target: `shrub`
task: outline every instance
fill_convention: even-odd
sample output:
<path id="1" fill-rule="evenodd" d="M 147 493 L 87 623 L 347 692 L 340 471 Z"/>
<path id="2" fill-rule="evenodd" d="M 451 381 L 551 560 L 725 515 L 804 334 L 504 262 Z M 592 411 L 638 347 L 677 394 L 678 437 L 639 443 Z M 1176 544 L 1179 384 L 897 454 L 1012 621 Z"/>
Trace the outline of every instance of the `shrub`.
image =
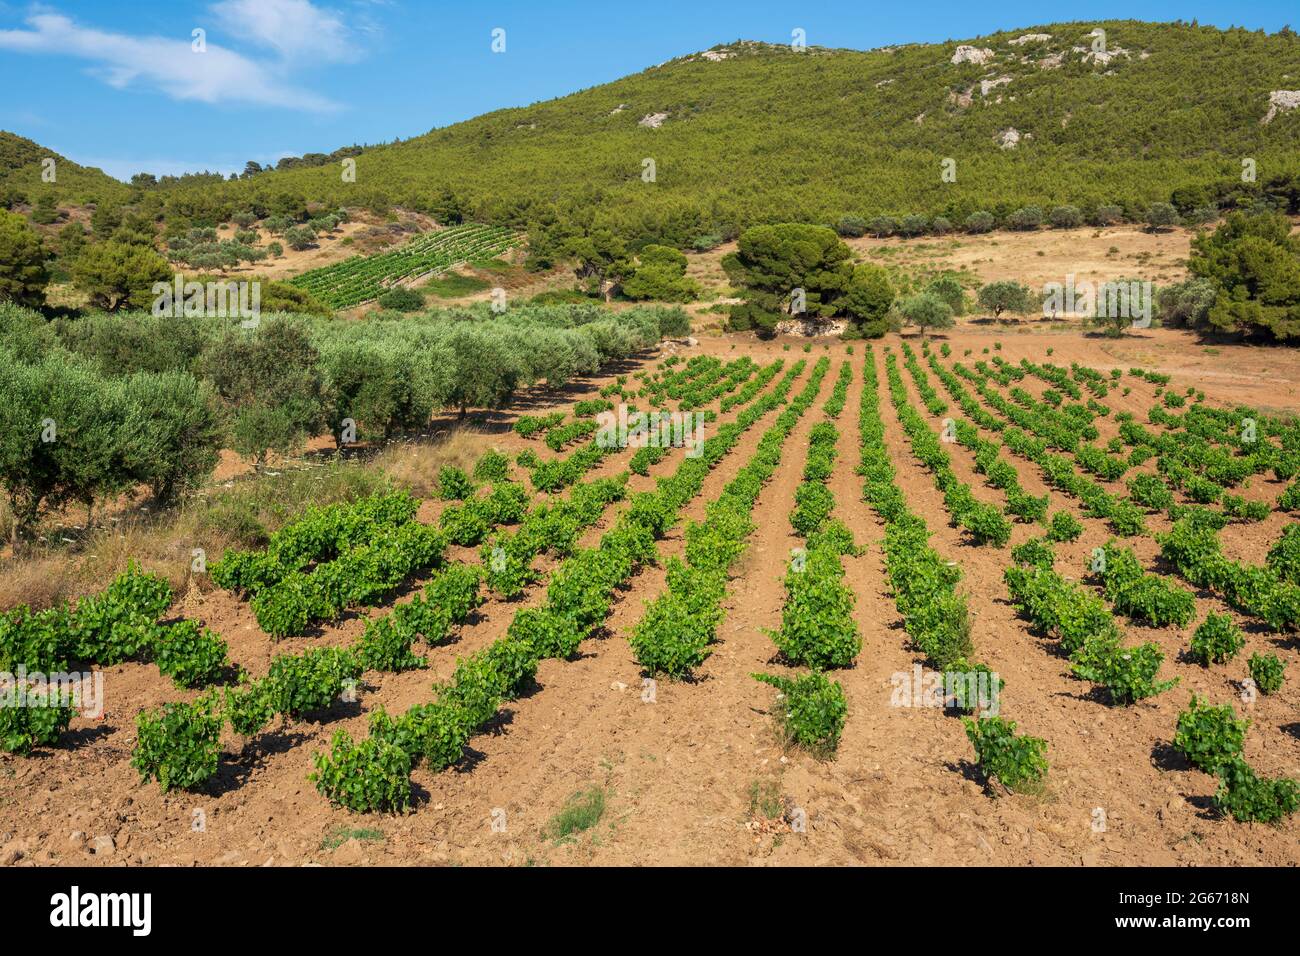
<path id="1" fill-rule="evenodd" d="M 1096 206 L 1095 213 L 1089 218 L 1094 225 L 1103 226 L 1113 225 L 1123 221 L 1123 211 L 1120 206 L 1107 204 Z"/>
<path id="2" fill-rule="evenodd" d="M 1061 543 L 1072 542 L 1081 536 L 1084 529 L 1082 523 L 1067 511 L 1057 511 L 1051 518 L 1048 527 L 1047 537 L 1052 541 Z"/>
<path id="3" fill-rule="evenodd" d="M 438 495 L 444 500 L 464 500 L 473 496 L 475 486 L 463 470 L 454 466 L 444 466 L 439 469 L 438 482 Z"/>
<path id="4" fill-rule="evenodd" d="M 966 231 L 973 234 L 986 233 L 992 231 L 995 225 L 995 220 L 992 214 L 985 211 L 978 211 L 973 213 L 966 219 L 965 224 Z"/>
<path id="5" fill-rule="evenodd" d="M 476 480 L 492 482 L 503 481 L 508 478 L 510 465 L 508 457 L 499 451 L 492 449 L 485 453 L 474 466 L 473 476 Z"/>
<path id="6" fill-rule="evenodd" d="M 67 728 L 74 711 L 72 706 L 60 705 L 48 700 L 29 700 L 21 704 L 0 703 L 0 750 L 21 756 L 30 754 L 35 746 L 53 746 Z"/>
<path id="7" fill-rule="evenodd" d="M 1032 538 L 1013 548 L 1011 552 L 1011 557 L 1016 563 L 1027 566 L 1044 568 L 1049 570 L 1054 566 L 1055 554 L 1049 542 L 1043 538 Z"/>
<path id="8" fill-rule="evenodd" d="M 1053 228 L 1075 228 L 1081 225 L 1083 221 L 1083 215 L 1077 207 L 1068 205 L 1054 207 L 1049 214 L 1048 219 Z"/>
<path id="9" fill-rule="evenodd" d="M 1210 613 L 1197 628 L 1191 640 L 1190 649 L 1192 659 L 1207 667 L 1213 663 L 1224 663 L 1236 656 L 1244 645 L 1245 641 L 1243 634 L 1229 615 Z"/>
<path id="10" fill-rule="evenodd" d="M 1179 715 L 1173 744 L 1192 765 L 1208 773 L 1217 773 L 1221 766 L 1240 755 L 1250 720 L 1238 719 L 1230 703 L 1215 708 L 1193 694 L 1189 708 Z"/>
<path id="11" fill-rule="evenodd" d="M 836 231 L 840 236 L 848 238 L 856 238 L 865 235 L 867 228 L 867 221 L 860 216 L 850 215 L 845 215 L 838 220 L 835 226 Z"/>
<path id="12" fill-rule="evenodd" d="M 1151 205 L 1145 213 L 1144 220 L 1152 232 L 1178 224 L 1180 219 L 1176 209 L 1172 204 L 1164 202 L 1158 202 Z"/>
<path id="13" fill-rule="evenodd" d="M 1276 655 L 1263 655 L 1256 653 L 1251 656 L 1248 665 L 1250 677 L 1261 692 L 1265 694 L 1273 694 L 1280 690 L 1284 682 L 1285 663 Z"/>
<path id="14" fill-rule="evenodd" d="M 86 246 L 72 265 L 73 283 L 88 294 L 91 306 L 109 311 L 115 311 L 128 305 L 138 308 L 150 308 L 154 298 L 154 283 L 170 282 L 173 276 L 172 268 L 164 258 L 148 247 L 111 240 Z"/>
<path id="15" fill-rule="evenodd" d="M 1098 683 L 1104 686 L 1113 704 L 1126 706 L 1161 693 L 1173 687 L 1179 682 L 1179 678 L 1158 682 L 1155 677 L 1163 661 L 1163 654 L 1153 641 L 1134 648 L 1123 648 L 1104 640 L 1083 646 L 1073 657 L 1073 671 L 1077 677 Z"/>
<path id="16" fill-rule="evenodd" d="M 193 703 L 165 703 L 158 712 L 142 711 L 137 718 L 137 742 L 130 762 L 140 774 L 143 782 L 155 778 L 165 792 L 175 789 L 194 790 L 215 775 L 219 764 L 221 717 L 216 713 L 215 698 L 206 696 Z"/>
<path id="17" fill-rule="evenodd" d="M 967 736 L 976 751 L 976 762 L 989 782 L 997 780 L 1010 791 L 1031 792 L 1040 788 L 1048 769 L 1045 753 L 1047 744 L 1043 739 L 1015 733 L 1016 724 L 999 716 L 963 717 L 963 723 Z"/>
<path id="18" fill-rule="evenodd" d="M 264 680 L 234 688 L 225 688 L 223 714 L 234 732 L 245 737 L 250 737 L 261 731 L 269 722 L 274 715 L 274 702 L 270 693 L 270 684 Z"/>
<path id="19" fill-rule="evenodd" d="M 411 797 L 410 775 L 412 759 L 403 749 L 380 738 L 370 737 L 355 744 L 345 730 L 334 734 L 331 753 L 314 755 L 313 760 L 316 770 L 309 776 L 319 791 L 333 803 L 355 812 L 394 812 L 408 808 Z"/>
<path id="20" fill-rule="evenodd" d="M 45 264 L 47 256 L 39 234 L 18 214 L 0 211 L 0 302 L 11 301 L 23 306 L 39 307 L 45 303 L 45 290 L 50 278 Z"/>
<path id="21" fill-rule="evenodd" d="M 420 310 L 424 305 L 424 298 L 417 291 L 401 286 L 391 289 L 378 297 L 377 303 L 381 308 L 404 312 L 412 312 Z"/>
<path id="22" fill-rule="evenodd" d="M 821 673 L 815 671 L 792 680 L 775 675 L 753 674 L 754 679 L 775 687 L 782 695 L 775 710 L 788 739 L 821 759 L 829 758 L 837 749 L 847 715 L 847 704 L 840 683 L 830 681 Z"/>
<path id="23" fill-rule="evenodd" d="M 179 687 L 201 687 L 216 681 L 228 665 L 226 642 L 219 636 L 192 620 L 185 620 L 168 627 L 158 629 L 151 646 L 153 657 L 162 673 L 171 677 Z"/>
<path id="24" fill-rule="evenodd" d="M 313 648 L 299 655 L 279 655 L 272 659 L 267 680 L 268 688 L 274 712 L 297 717 L 309 712 L 328 708 L 351 685 L 361 677 L 362 666 L 353 650 L 340 648 Z"/>
<path id="25" fill-rule="evenodd" d="M 861 649 L 862 641 L 852 614 L 855 596 L 842 582 L 844 570 L 835 551 L 817 549 L 808 553 L 802 567 L 792 564 L 785 576 L 786 597 L 781 630 L 771 635 L 775 644 L 792 663 L 808 666 L 818 670 L 850 665 Z M 817 483 L 811 487 L 825 487 Z"/>
<path id="26" fill-rule="evenodd" d="M 1300 784 L 1289 778 L 1261 779 L 1241 757 L 1235 757 L 1226 761 L 1219 769 L 1220 783 L 1214 799 L 1215 806 L 1221 813 L 1229 814 L 1239 822 L 1257 822 L 1274 823 L 1295 812 L 1300 806 Z"/>
<path id="27" fill-rule="evenodd" d="M 1010 228 L 1016 230 L 1034 230 L 1043 222 L 1043 212 L 1041 208 L 1036 206 L 1027 206 L 1014 210 L 1007 219 L 1007 223 Z"/>

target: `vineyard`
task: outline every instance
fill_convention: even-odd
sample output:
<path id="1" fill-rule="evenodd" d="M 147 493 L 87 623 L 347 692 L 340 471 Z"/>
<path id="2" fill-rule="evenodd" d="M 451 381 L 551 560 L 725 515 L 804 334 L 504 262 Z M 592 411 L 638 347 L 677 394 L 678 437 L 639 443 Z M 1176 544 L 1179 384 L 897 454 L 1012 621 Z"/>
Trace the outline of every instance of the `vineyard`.
<path id="1" fill-rule="evenodd" d="M 801 352 L 779 344 L 715 345 L 630 363 L 512 413 L 466 468 L 443 466 L 427 500 L 399 488 L 295 514 L 260 547 L 214 554 L 184 595 L 133 563 L 104 592 L 44 610 L 14 609 L 0 616 L 0 670 L 34 672 L 104 671 L 105 714 L 89 718 L 68 705 L 0 709 L 5 793 L 19 786 L 46 834 L 22 849 L 31 859 L 67 860 L 66 831 L 107 835 L 113 862 L 327 862 L 322 833 L 381 831 L 383 842 L 347 839 L 354 862 L 739 861 L 757 855 L 790 862 L 1297 863 L 1297 633 L 1300 628 L 1300 431 L 1293 418 L 1202 393 L 1197 382 L 1028 340 L 971 333 L 925 345 L 904 338 Z M 617 412 L 633 423 L 697 415 L 700 446 L 610 441 L 605 424 Z M 551 840 L 552 820 L 573 794 L 596 788 L 607 811 L 584 839 Z"/>
<path id="2" fill-rule="evenodd" d="M 494 258 L 517 244 L 519 238 L 507 229 L 477 224 L 466 224 L 436 231 L 416 238 L 396 249 L 370 256 L 354 256 L 341 262 L 302 273 L 289 280 L 291 284 L 311 293 L 321 301 L 336 309 L 346 309 L 377 298 L 385 291 L 404 280 L 436 275 L 463 263 Z"/>

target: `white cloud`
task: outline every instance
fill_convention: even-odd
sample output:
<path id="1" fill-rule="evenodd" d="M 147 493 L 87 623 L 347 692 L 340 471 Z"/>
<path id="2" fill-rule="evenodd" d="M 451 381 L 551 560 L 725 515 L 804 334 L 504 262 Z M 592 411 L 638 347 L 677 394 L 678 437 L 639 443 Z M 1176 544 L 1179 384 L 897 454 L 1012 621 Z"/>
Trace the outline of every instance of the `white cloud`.
<path id="1" fill-rule="evenodd" d="M 70 56 L 92 62 L 92 72 L 117 89 L 138 85 L 152 87 L 177 100 L 211 103 L 238 102 L 325 112 L 337 108 L 330 100 L 286 82 L 277 73 L 242 55 L 208 41 L 205 53 L 194 52 L 189 41 L 162 37 L 138 37 L 81 26 L 62 14 L 40 13 L 26 19 L 29 30 L 0 30 L 0 49 Z"/>
<path id="2" fill-rule="evenodd" d="M 220 26 L 235 36 L 261 46 L 276 50 L 286 60 L 315 59 L 329 61 L 347 61 L 356 59 L 361 51 L 352 41 L 347 28 L 337 14 L 317 7 L 307 0 L 222 0 L 211 8 Z"/>

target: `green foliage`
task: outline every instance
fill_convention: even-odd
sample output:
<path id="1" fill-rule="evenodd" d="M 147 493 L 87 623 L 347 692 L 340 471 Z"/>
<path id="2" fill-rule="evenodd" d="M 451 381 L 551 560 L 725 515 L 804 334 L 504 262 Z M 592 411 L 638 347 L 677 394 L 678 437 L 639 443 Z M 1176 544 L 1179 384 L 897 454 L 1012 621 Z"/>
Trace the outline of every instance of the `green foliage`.
<path id="1" fill-rule="evenodd" d="M 319 791 L 333 803 L 353 812 L 396 812 L 408 808 L 411 798 L 410 772 L 411 760 L 407 753 L 399 747 L 378 737 L 369 737 L 355 744 L 347 732 L 340 730 L 334 735 L 331 752 L 314 755 L 313 760 L 316 770 L 309 776 Z"/>
<path id="2" fill-rule="evenodd" d="M 790 301 L 796 290 L 803 291 L 805 314 L 809 317 L 831 317 L 838 311 L 837 301 L 848 288 L 853 271 L 848 248 L 831 229 L 821 226 L 787 223 L 752 227 L 741 234 L 737 250 L 723 257 L 722 266 L 733 286 L 740 290 L 744 302 L 731 308 L 731 327 L 736 330 L 754 329 L 761 334 L 772 334 L 777 322 L 789 314 Z"/>
<path id="3" fill-rule="evenodd" d="M 1155 642 L 1149 642 L 1138 647 L 1124 648 L 1102 644 L 1085 646 L 1075 657 L 1073 668 L 1075 675 L 1104 686 L 1114 704 L 1127 706 L 1143 699 L 1157 695 L 1173 687 L 1179 682 L 1179 678 L 1162 681 L 1154 679 L 1163 661 L 1163 653 Z"/>
<path id="4" fill-rule="evenodd" d="M 46 265 L 46 256 L 39 234 L 29 226 L 22 216 L 0 210 L 0 302 L 9 301 L 22 306 L 40 307 L 45 301 L 45 290 L 50 278 Z"/>
<path id="5" fill-rule="evenodd" d="M 222 713 L 234 732 L 245 737 L 252 737 L 263 729 L 270 721 L 275 713 L 275 703 L 272 693 L 272 685 L 267 681 L 259 681 L 236 687 L 225 688 Z"/>
<path id="6" fill-rule="evenodd" d="M 155 778 L 164 791 L 198 789 L 216 773 L 220 755 L 220 734 L 222 720 L 216 709 L 216 698 L 208 696 L 191 703 L 165 703 L 158 711 L 142 711 L 136 719 L 137 739 L 130 764 L 140 773 L 143 783 Z"/>
<path id="7" fill-rule="evenodd" d="M 1284 341 L 1300 335 L 1300 242 L 1290 235 L 1290 224 L 1285 216 L 1275 215 L 1233 213 L 1212 233 L 1200 233 L 1193 241 L 1193 254 L 1188 265 L 1193 274 L 1213 281 L 1218 291 L 1207 316 L 1208 326 L 1214 330 L 1266 336 Z"/>
<path id="8" fill-rule="evenodd" d="M 667 302 L 684 302 L 693 300 L 698 295 L 698 287 L 695 281 L 686 277 L 687 257 L 676 249 L 662 245 L 648 244 L 637 253 L 637 263 L 632 272 L 622 283 L 622 292 L 628 298 L 635 300 L 655 300 Z"/>
<path id="9" fill-rule="evenodd" d="M 926 292 L 899 299 L 896 308 L 905 325 L 914 326 L 920 330 L 923 338 L 930 332 L 937 329 L 945 329 L 953 327 L 955 323 L 951 307 L 939 296 Z"/>
<path id="10" fill-rule="evenodd" d="M 444 500 L 466 500 L 474 495 L 474 485 L 470 478 L 460 468 L 453 466 L 443 466 L 439 469 L 438 478 L 438 495 Z"/>
<path id="11" fill-rule="evenodd" d="M 1261 779 L 1240 756 L 1229 759 L 1219 767 L 1220 783 L 1214 799 L 1216 809 L 1240 822 L 1275 823 L 1300 809 L 1300 783 L 1291 778 Z"/>
<path id="12" fill-rule="evenodd" d="M 149 308 L 155 298 L 154 283 L 171 283 L 173 271 L 166 261 L 149 247 L 111 240 L 86 246 L 72 265 L 73 283 L 88 295 L 92 306 L 114 312 L 129 305 L 138 308 Z"/>
<path id="13" fill-rule="evenodd" d="M 775 644 L 792 664 L 809 666 L 815 670 L 849 666 L 860 651 L 863 643 L 852 614 L 856 595 L 843 583 L 844 569 L 834 550 L 819 548 L 808 551 L 806 556 L 791 563 L 785 576 L 786 597 L 780 630 L 771 635 Z"/>
<path id="14" fill-rule="evenodd" d="M 1011 280 L 1000 280 L 985 285 L 980 288 L 977 298 L 980 307 L 993 313 L 994 317 L 1000 317 L 1004 311 L 1021 315 L 1032 310 L 1035 305 L 1034 295 L 1027 286 Z"/>
<path id="15" fill-rule="evenodd" d="M 412 312 L 420 310 L 424 305 L 424 298 L 420 293 L 406 287 L 399 286 L 391 289 L 378 297 L 377 303 L 381 308 L 404 312 Z"/>
<path id="16" fill-rule="evenodd" d="M 576 793 L 570 796 L 561 810 L 552 818 L 547 827 L 547 835 L 554 840 L 563 840 L 577 833 L 585 832 L 598 824 L 605 814 L 607 807 L 607 798 L 606 791 L 598 786 L 588 790 Z"/>
<path id="17" fill-rule="evenodd" d="M 26 757 L 37 746 L 53 746 L 67 727 L 76 709 L 69 704 L 38 697 L 29 697 L 24 703 L 8 702 L 0 703 L 0 751 Z M 17 694 L 17 684 L 11 686 L 11 692 Z"/>
<path id="18" fill-rule="evenodd" d="M 1243 634 L 1230 616 L 1210 613 L 1197 628 L 1191 640 L 1190 649 L 1190 656 L 1204 666 L 1219 663 L 1224 663 L 1236 656 L 1245 643 Z"/>
<path id="19" fill-rule="evenodd" d="M 996 780 L 1008 789 L 1017 792 L 1035 792 L 1041 788 L 1048 769 L 1045 753 L 1048 744 L 1043 739 L 1015 733 L 1016 723 L 999 716 L 962 717 L 967 736 L 976 751 L 976 761 L 988 781 Z"/>
<path id="20" fill-rule="evenodd" d="M 1212 706 L 1193 694 L 1189 708 L 1179 714 L 1173 745 L 1192 765 L 1208 773 L 1217 773 L 1222 766 L 1240 755 L 1250 720 L 1237 719 L 1232 705 Z"/>
<path id="21" fill-rule="evenodd" d="M 1250 676 L 1257 688 L 1264 694 L 1273 694 L 1280 690 L 1284 682 L 1285 663 L 1276 655 L 1263 655 L 1256 653 L 1250 657 L 1248 664 Z"/>
<path id="22" fill-rule="evenodd" d="M 895 297 L 895 291 L 885 269 L 868 263 L 855 266 L 852 273 L 845 293 L 838 303 L 838 311 L 852 320 L 851 328 L 853 335 L 846 333 L 846 337 L 857 337 L 872 338 L 883 336 L 889 329 L 888 316 Z"/>
<path id="23" fill-rule="evenodd" d="M 1011 558 L 1018 564 L 1050 570 L 1053 566 L 1055 559 L 1055 553 L 1048 540 L 1043 538 L 1032 538 L 1011 549 Z"/>
<path id="24" fill-rule="evenodd" d="M 1047 537 L 1051 540 L 1057 542 L 1071 542 L 1077 539 L 1084 531 L 1082 523 L 1070 513 L 1065 511 L 1058 511 L 1052 515 L 1048 527 Z"/>
<path id="25" fill-rule="evenodd" d="M 300 655 L 278 655 L 272 659 L 267 680 L 267 691 L 275 712 L 296 717 L 330 707 L 349 687 L 355 685 L 362 672 L 362 665 L 355 651 L 339 648 L 313 648 Z"/>
<path id="26" fill-rule="evenodd" d="M 817 671 L 792 679 L 766 674 L 753 674 L 754 679 L 774 687 L 781 693 L 775 710 L 787 739 L 821 759 L 827 759 L 833 755 L 838 746 L 847 716 L 847 704 L 841 685 L 828 679 Z"/>
<path id="27" fill-rule="evenodd" d="M 413 289 L 393 306 L 385 305 L 382 298 L 400 290 L 384 291 L 402 280 L 414 276 L 445 272 L 460 263 L 495 257 L 516 244 L 509 230 L 477 224 L 466 224 L 421 235 L 396 248 L 370 256 L 357 256 L 295 276 L 291 281 L 294 285 L 313 294 L 335 309 L 345 309 L 378 297 L 382 307 L 411 311 L 421 307 L 423 300 Z M 297 227 L 285 232 L 285 241 L 293 249 L 309 248 L 317 238 L 311 227 Z"/>
<path id="28" fill-rule="evenodd" d="M 1101 567 L 1098 573 L 1104 585 L 1107 599 L 1113 602 L 1117 612 L 1127 615 L 1131 619 L 1156 627 L 1173 626 L 1183 627 L 1190 623 L 1195 613 L 1195 599 L 1191 592 L 1173 583 L 1165 577 L 1144 572 L 1132 549 L 1120 547 L 1113 540 L 1103 549 Z"/>
<path id="29" fill-rule="evenodd" d="M 145 483 L 163 500 L 169 500 L 205 481 L 215 465 L 221 435 L 210 393 L 186 373 L 141 373 L 119 379 L 103 377 L 57 350 L 31 364 L 0 357 L 0 481 L 7 494 L 19 537 L 30 535 L 43 513 L 73 502 L 90 503 Z"/>
<path id="30" fill-rule="evenodd" d="M 233 448 L 242 454 L 252 456 L 259 465 L 271 450 L 286 454 L 294 452 L 325 426 L 327 417 L 324 377 L 319 367 L 320 353 L 312 344 L 305 326 L 296 321 L 278 319 L 260 322 L 251 335 L 241 329 L 231 328 L 205 350 L 198 367 L 230 408 L 233 416 Z"/>
<path id="31" fill-rule="evenodd" d="M 1268 70 L 1294 56 L 1293 36 L 1190 24 L 1103 20 L 1086 24 L 1106 30 L 1108 46 L 1151 53 L 1151 60 L 1117 56 L 1104 63 L 1089 58 L 1078 24 L 1027 25 L 978 38 L 863 52 L 825 49 L 808 59 L 784 45 L 726 46 L 727 57 L 711 63 L 694 54 L 566 97 L 481 116 L 404 142 L 363 149 L 367 205 L 411 204 L 445 222 L 479 219 L 528 230 L 543 267 L 562 253 L 567 237 L 607 227 L 637 249 L 649 241 L 684 248 L 732 238 L 744 227 L 770 220 L 774 209 L 806 222 L 850 223 L 850 233 L 878 218 L 893 220 L 884 230 L 911 234 L 922 216 L 937 233 L 939 219 L 979 228 L 976 210 L 988 210 L 989 228 L 1021 207 L 1075 205 L 1094 224 L 1140 218 L 1152 203 L 1172 201 L 1181 210 L 1289 198 L 1287 174 L 1296 169 L 1289 142 L 1290 116 L 1261 125 L 1269 92 L 1282 82 Z M 291 158 L 275 170 L 227 183 L 201 177 L 173 178 L 159 191 L 166 214 L 214 223 L 259 202 L 299 214 L 307 198 L 328 204 L 357 203 L 357 185 L 340 182 L 337 160 Z M 1011 76 L 1015 99 L 987 97 L 968 110 L 950 106 L 947 94 L 976 86 L 991 68 L 951 61 L 958 41 L 994 50 L 996 71 Z M 1105 84 L 1110 129 L 1135 129 L 1156 123 L 1147 149 L 1139 154 L 1104 134 L 1105 122 L 1067 113 L 1071 105 L 1090 100 L 1097 84 Z M 625 157 L 642 155 L 646 135 L 654 136 L 663 188 L 647 187 Z M 919 153 L 956 158 L 960 168 L 981 170 L 935 189 L 934 169 L 914 158 Z M 1262 182 L 1243 184 L 1225 160 L 1245 156 L 1258 159 Z M 1015 149 L 998 149 L 998 136 L 1010 126 L 1034 135 Z M 1054 37 L 1032 49 L 1010 43 L 1027 30 Z M 123 202 L 128 188 L 95 176 L 96 189 Z M 652 109 L 668 113 L 661 130 L 649 132 L 638 123 Z M 61 162 L 57 194 L 77 190 Z M 1219 71 L 1202 70 L 1227 48 L 1234 52 Z M 708 124 L 689 110 L 708 98 Z M 1045 57 L 1062 56 L 1060 69 L 1041 69 Z M 819 176 L 808 175 L 809 156 L 820 157 Z M 1241 91 L 1237 101 L 1221 97 L 1223 88 Z M 864 103 L 874 121 L 861 123 Z"/>
<path id="32" fill-rule="evenodd" d="M 201 687 L 215 682 L 229 665 L 226 642 L 196 621 L 185 620 L 170 626 L 159 628 L 153 638 L 150 651 L 161 672 L 170 677 L 181 687 Z"/>
<path id="33" fill-rule="evenodd" d="M 1280 537 L 1270 549 L 1266 558 L 1266 564 L 1276 572 L 1280 578 L 1295 583 L 1300 583 L 1300 522 L 1293 522 L 1286 527 Z"/>
<path id="34" fill-rule="evenodd" d="M 494 448 L 483 454 L 474 466 L 473 475 L 474 479 L 481 481 L 496 482 L 506 480 L 509 476 L 510 465 L 508 457 Z"/>

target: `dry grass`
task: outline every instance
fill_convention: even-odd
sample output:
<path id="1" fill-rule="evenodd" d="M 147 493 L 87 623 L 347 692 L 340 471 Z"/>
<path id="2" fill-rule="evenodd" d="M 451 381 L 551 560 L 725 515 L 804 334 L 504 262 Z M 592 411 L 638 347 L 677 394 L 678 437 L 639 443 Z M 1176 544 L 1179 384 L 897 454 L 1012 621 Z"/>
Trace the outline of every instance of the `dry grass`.
<path id="1" fill-rule="evenodd" d="M 480 457 L 495 445 L 495 436 L 472 425 L 452 429 L 434 442 L 396 443 L 379 452 L 371 461 L 371 465 L 385 473 L 397 486 L 406 488 L 419 497 L 433 497 L 437 490 L 439 469 L 445 466 L 459 467 L 469 474 Z"/>
<path id="2" fill-rule="evenodd" d="M 66 530 L 55 515 L 44 524 L 42 540 L 0 563 L 0 611 L 24 604 L 40 610 L 102 589 L 133 560 L 167 580 L 178 594 L 184 592 L 190 580 L 194 549 L 202 549 L 208 561 L 217 560 L 226 549 L 261 547 L 272 532 L 293 519 L 308 506 L 353 499 L 391 487 L 406 488 L 419 497 L 434 497 L 439 468 L 450 464 L 468 471 L 495 442 L 490 433 L 469 427 L 452 428 L 433 440 L 393 444 L 366 458 L 288 463 L 258 474 L 249 474 L 209 486 L 179 508 L 155 514 L 124 501 L 98 509 L 101 519 L 91 531 Z M 0 505 L 0 531 L 8 528 L 8 510 Z"/>

